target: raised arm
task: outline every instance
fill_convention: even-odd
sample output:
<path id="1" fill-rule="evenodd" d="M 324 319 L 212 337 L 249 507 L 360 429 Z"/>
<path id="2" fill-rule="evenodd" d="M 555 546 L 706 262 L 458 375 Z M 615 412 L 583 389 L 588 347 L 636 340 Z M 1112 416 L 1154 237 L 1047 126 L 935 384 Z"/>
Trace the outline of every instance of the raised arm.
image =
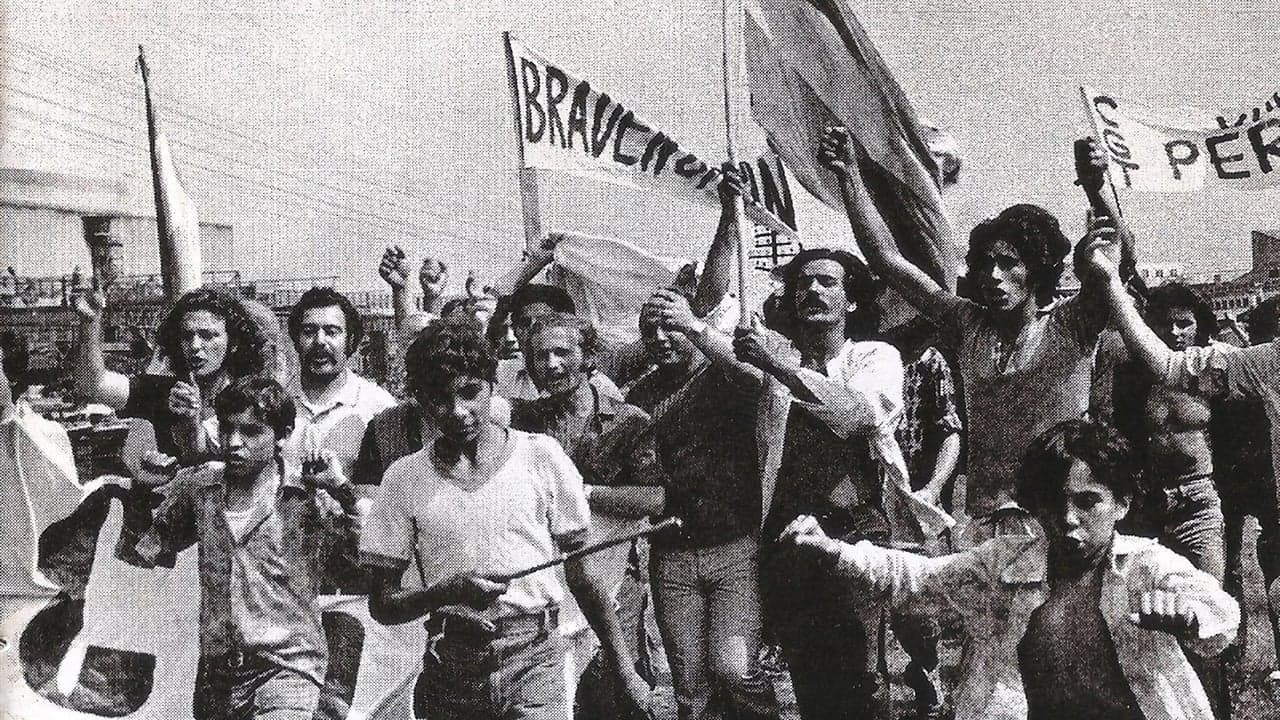
<path id="1" fill-rule="evenodd" d="M 742 181 L 740 173 L 731 163 L 724 163 L 722 167 L 719 191 L 721 209 L 717 230 L 707 253 L 695 295 L 691 303 L 694 315 L 701 318 L 712 312 L 729 292 L 737 253 L 738 233 L 734 209 L 734 199 L 742 194 Z"/>
<path id="2" fill-rule="evenodd" d="M 538 248 L 527 251 L 521 263 L 507 272 L 494 283 L 493 287 L 501 297 L 511 295 L 530 282 L 554 259 L 554 247 L 564 236 L 560 233 L 549 233 L 542 243 Z"/>
<path id="3" fill-rule="evenodd" d="M 697 320 L 687 300 L 674 290 L 661 290 L 653 295 L 642 308 L 642 314 L 654 316 L 668 331 L 682 333 L 713 363 L 722 368 L 738 383 L 745 386 L 758 388 L 761 384 L 763 375 L 757 368 L 739 360 L 735 354 L 733 340 L 723 333 Z"/>
<path id="4" fill-rule="evenodd" d="M 1076 254 L 1076 267 L 1082 281 L 1091 285 L 1110 310 L 1114 325 L 1123 338 L 1130 353 L 1156 376 L 1163 379 L 1177 356 L 1147 325 L 1139 313 L 1120 278 L 1118 267 L 1114 257 L 1117 252 L 1117 242 L 1112 234 L 1093 237 Z"/>
<path id="5" fill-rule="evenodd" d="M 98 287 L 95 279 L 92 286 L 87 288 L 78 288 L 73 299 L 73 306 L 80 320 L 80 350 L 73 373 L 74 386 L 77 395 L 82 401 L 103 403 L 116 410 L 123 408 L 129 399 L 129 379 L 106 368 L 103 344 L 103 315 L 105 308 L 105 296 Z"/>
<path id="6" fill-rule="evenodd" d="M 937 321 L 949 317 L 960 299 L 903 256 L 899 250 L 895 239 L 879 213 L 863 180 L 846 130 L 842 127 L 832 127 L 825 132 L 819 152 L 819 160 L 837 175 L 844 203 L 854 233 L 871 269 L 897 291 L 919 312 Z"/>

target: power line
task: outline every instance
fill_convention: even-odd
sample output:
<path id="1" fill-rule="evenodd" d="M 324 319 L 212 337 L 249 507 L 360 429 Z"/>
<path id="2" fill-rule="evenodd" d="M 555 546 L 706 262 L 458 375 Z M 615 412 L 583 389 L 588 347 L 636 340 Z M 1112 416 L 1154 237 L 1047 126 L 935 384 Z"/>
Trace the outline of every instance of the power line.
<path id="1" fill-rule="evenodd" d="M 275 146 L 230 128 L 182 111 L 166 102 L 155 103 L 165 108 L 166 114 L 175 114 L 211 128 L 242 139 L 264 148 L 287 160 L 288 155 Z M 26 53 L 27 58 L 48 69 L 62 72 L 96 88 L 103 89 L 129 99 L 135 99 L 116 88 L 101 83 L 86 76 L 84 72 L 77 71 L 53 59 L 43 63 L 37 55 Z M 497 228 L 484 225 L 421 207 L 412 207 L 402 204 L 405 209 L 441 220 L 484 231 L 502 232 Z M 388 191 L 421 202 L 430 202 L 425 198 L 408 192 L 402 189 L 354 176 L 354 180 L 358 183 Z M 387 200 L 326 184 L 307 177 L 304 182 L 322 185 L 337 191 L 361 197 L 385 205 L 393 205 Z M 275 172 L 291 177 L 295 177 L 281 171 L 263 168 L 226 156 L 221 156 L 264 171 Z M 199 150 L 205 150 L 198 146 L 175 140 L 175 144 L 179 144 Z M 112 123 L 121 124 L 118 120 L 107 119 Z M 41 52 L 30 46 L 24 46 L 36 52 Z M 313 148 L 318 152 L 324 152 L 318 148 Z"/>

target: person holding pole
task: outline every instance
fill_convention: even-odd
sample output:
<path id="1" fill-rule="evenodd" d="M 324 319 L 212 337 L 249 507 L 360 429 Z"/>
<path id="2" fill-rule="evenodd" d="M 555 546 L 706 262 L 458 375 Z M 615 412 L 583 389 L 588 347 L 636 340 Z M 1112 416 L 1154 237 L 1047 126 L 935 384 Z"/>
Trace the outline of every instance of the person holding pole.
<path id="1" fill-rule="evenodd" d="M 1085 278 L 1079 295 L 1061 302 L 1054 298 L 1070 244 L 1053 216 L 1038 206 L 1020 203 L 981 223 L 971 232 L 967 257 L 970 300 L 940 285 L 900 253 L 864 182 L 858 164 L 865 161 L 843 127 L 827 128 L 818 158 L 838 176 L 851 224 L 871 268 L 939 329 L 939 342 L 955 352 L 965 394 L 968 418 L 966 510 L 973 521 L 960 538 L 962 546 L 976 544 L 998 532 L 1027 533 L 1036 531 L 1014 500 L 1015 476 L 1021 454 L 1038 434 L 1058 420 L 1079 417 L 1088 409 L 1094 348 L 1108 317 L 1097 284 Z M 1091 203 L 1102 208 L 1101 186 L 1106 163 L 1079 163 L 1076 168 Z M 1117 215 L 1095 216 L 1081 246 L 1096 237 L 1115 235 L 1120 221 Z"/>
<path id="2" fill-rule="evenodd" d="M 408 379 L 439 433 L 432 442 L 389 466 L 361 534 L 360 557 L 371 574 L 370 614 L 381 624 L 399 624 L 427 616 L 430 636 L 413 702 L 416 715 L 470 720 L 513 717 L 563 720 L 568 714 L 558 623 L 564 590 L 552 566 L 523 576 L 522 571 L 584 544 L 591 517 L 581 474 L 555 439 L 510 429 L 493 421 L 490 408 L 496 364 L 492 348 L 475 323 L 440 322 L 421 333 L 409 349 Z M 613 669 L 632 667 L 608 594 L 581 559 L 564 562 L 568 586 L 606 650 Z M 421 588 L 402 588 L 401 575 L 416 561 Z M 647 698 L 648 686 L 637 686 L 630 696 Z"/>

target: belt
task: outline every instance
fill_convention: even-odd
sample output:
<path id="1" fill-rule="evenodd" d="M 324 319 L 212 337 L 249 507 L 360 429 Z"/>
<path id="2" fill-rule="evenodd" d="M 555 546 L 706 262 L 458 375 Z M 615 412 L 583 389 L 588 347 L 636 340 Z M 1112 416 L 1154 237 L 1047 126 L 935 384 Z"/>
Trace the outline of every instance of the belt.
<path id="1" fill-rule="evenodd" d="M 539 611 L 490 619 L 476 618 L 444 612 L 431 613 L 426 622 L 426 629 L 430 635 L 456 634 L 467 635 L 487 634 L 494 637 L 517 634 L 529 631 L 547 634 L 558 626 L 559 616 L 559 606 L 548 606 Z"/>

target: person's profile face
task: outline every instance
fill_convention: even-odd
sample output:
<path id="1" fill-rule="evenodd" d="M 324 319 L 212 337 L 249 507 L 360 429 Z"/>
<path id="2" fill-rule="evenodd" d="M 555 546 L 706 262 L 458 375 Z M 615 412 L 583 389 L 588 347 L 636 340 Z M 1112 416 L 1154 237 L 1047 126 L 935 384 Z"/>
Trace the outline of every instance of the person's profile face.
<path id="1" fill-rule="evenodd" d="M 199 309 L 186 312 L 182 317 L 179 328 L 179 345 L 185 367 L 199 378 L 216 374 L 223 369 L 229 347 L 229 340 L 225 319 L 207 310 Z"/>
<path id="2" fill-rule="evenodd" d="M 808 261 L 798 271 L 792 295 L 796 320 L 802 324 L 830 325 L 844 322 L 847 314 L 853 307 L 845 293 L 844 284 L 845 271 L 843 266 L 835 259 L 824 258 Z"/>
<path id="3" fill-rule="evenodd" d="M 1109 487 L 1097 481 L 1086 463 L 1075 459 L 1069 471 L 1061 493 L 1050 505 L 1037 513 L 1048 538 L 1052 553 L 1070 563 L 1083 563 L 1098 556 L 1112 541 L 1116 525 L 1128 512 L 1130 500 L 1115 495 Z"/>
<path id="4" fill-rule="evenodd" d="M 993 310 L 1001 311 L 1019 308 L 1033 299 L 1028 266 L 1013 246 L 1004 240 L 997 240 L 988 253 L 978 258 L 974 267 L 969 267 L 968 277 L 980 303 Z"/>

